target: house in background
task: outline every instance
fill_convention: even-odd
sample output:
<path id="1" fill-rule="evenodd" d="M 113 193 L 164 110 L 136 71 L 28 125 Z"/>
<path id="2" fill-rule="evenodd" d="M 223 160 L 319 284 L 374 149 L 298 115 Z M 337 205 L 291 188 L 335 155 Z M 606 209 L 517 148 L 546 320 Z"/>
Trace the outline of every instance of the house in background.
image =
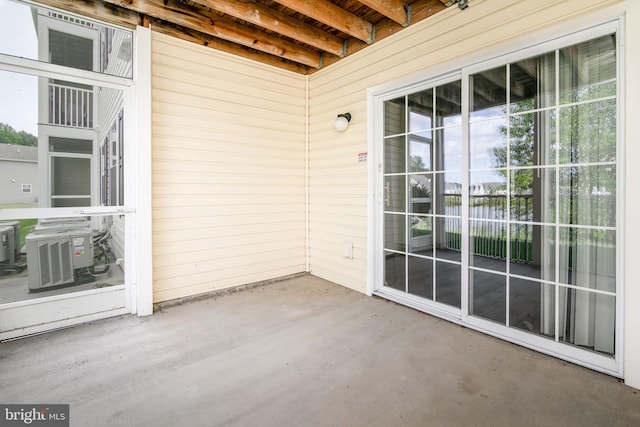
<path id="1" fill-rule="evenodd" d="M 175 32 L 159 18 L 142 14 L 128 23 L 134 35 L 135 66 L 130 80 L 30 64 L 2 55 L 0 65 L 34 67 L 42 75 L 56 74 L 56 80 L 114 88 L 123 91 L 124 203 L 115 209 L 93 210 L 86 207 L 60 205 L 54 215 L 122 214 L 128 227 L 125 284 L 115 292 L 83 294 L 78 301 L 109 299 L 110 310 L 82 312 L 69 322 L 123 313 L 152 314 L 152 304 L 306 272 L 363 293 L 375 294 L 469 327 L 624 379 L 631 386 L 640 387 L 640 315 L 635 308 L 640 300 L 640 264 L 636 263 L 634 242 L 640 238 L 640 203 L 633 193 L 633 183 L 640 180 L 638 134 L 633 118 L 639 115 L 640 84 L 633 76 L 640 75 L 640 4 L 634 0 L 527 1 L 471 0 L 467 8 L 449 7 L 368 47 L 318 69 L 285 68 L 226 53 L 235 49 L 189 32 Z M 504 206 L 505 218 L 475 214 L 470 205 L 483 206 L 486 191 L 473 193 L 469 188 L 489 188 Z M 96 184 L 73 195 L 52 192 L 49 198 L 63 204 L 75 199 L 114 198 Z M 525 119 L 532 147 L 522 163 L 514 151 Z M 439 189 L 459 198 L 461 209 L 449 212 Z M 345 132 L 332 127 L 337 115 L 349 112 L 352 118 Z M 533 201 L 521 217 L 509 208 L 521 198 Z M 411 181 L 432 188 L 409 198 Z M 94 137 L 93 156 L 108 133 L 102 127 Z M 479 241 L 494 237 L 494 249 L 479 251 Z M 419 167 L 409 163 L 415 147 L 423 161 Z M 87 154 L 65 151 L 61 163 Z M 502 151 L 504 163 L 484 161 Z M 131 12 L 118 8 L 113 22 Z M 29 214 L 14 210 L 1 219 Z M 512 257 L 521 248 L 534 254 Z M 17 319 L 30 315 L 10 308 Z M 59 157 L 49 146 L 43 156 Z M 521 233 L 532 240 L 513 243 Z"/>
<path id="2" fill-rule="evenodd" d="M 20 204 L 29 205 L 33 205 L 37 203 L 37 171 L 38 167 L 37 160 L 37 147 L 0 143 L 0 205 Z"/>

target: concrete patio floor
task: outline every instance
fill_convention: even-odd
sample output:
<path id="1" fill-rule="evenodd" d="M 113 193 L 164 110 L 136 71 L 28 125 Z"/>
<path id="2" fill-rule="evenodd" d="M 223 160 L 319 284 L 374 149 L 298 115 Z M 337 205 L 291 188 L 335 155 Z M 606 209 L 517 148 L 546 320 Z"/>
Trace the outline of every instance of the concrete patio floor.
<path id="1" fill-rule="evenodd" d="M 518 426 L 640 426 L 640 392 L 610 377 L 504 342 L 393 303 L 363 295 L 312 276 L 303 276 L 220 296 L 162 308 L 151 317 L 126 316 L 0 344 L 0 403 L 70 403 L 71 426 Z"/>

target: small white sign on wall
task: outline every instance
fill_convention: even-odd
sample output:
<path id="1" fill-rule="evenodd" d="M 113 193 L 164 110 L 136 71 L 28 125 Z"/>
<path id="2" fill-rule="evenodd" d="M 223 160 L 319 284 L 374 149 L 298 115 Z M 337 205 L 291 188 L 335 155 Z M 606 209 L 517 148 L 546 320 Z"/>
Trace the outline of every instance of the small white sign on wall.
<path id="1" fill-rule="evenodd" d="M 362 153 L 358 153 L 358 162 L 365 162 L 367 161 L 368 153 L 366 152 L 360 152 Z"/>

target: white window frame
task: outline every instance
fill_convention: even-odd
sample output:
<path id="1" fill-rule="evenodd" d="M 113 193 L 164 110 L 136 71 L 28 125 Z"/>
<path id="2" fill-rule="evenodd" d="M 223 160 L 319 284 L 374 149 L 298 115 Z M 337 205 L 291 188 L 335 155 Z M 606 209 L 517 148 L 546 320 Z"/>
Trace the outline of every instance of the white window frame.
<path id="1" fill-rule="evenodd" d="M 368 254 L 370 261 L 367 280 L 367 294 L 377 294 L 408 306 L 505 340 L 618 377 L 623 377 L 624 293 L 623 256 L 620 252 L 624 247 L 624 139 L 624 80 L 622 75 L 624 68 L 624 17 L 620 17 L 569 33 L 562 29 L 551 35 L 543 34 L 538 37 L 538 42 L 530 42 L 536 38 L 523 38 L 460 60 L 444 64 L 408 77 L 386 83 L 368 90 L 369 138 L 369 153 L 373 153 L 369 166 L 369 237 Z M 611 33 L 616 33 L 618 59 L 617 70 L 618 93 L 617 102 L 617 206 L 616 237 L 618 252 L 616 262 L 616 284 L 615 357 L 609 357 L 507 327 L 497 328 L 495 323 L 468 315 L 469 257 L 469 208 L 468 204 L 469 188 L 468 159 L 469 103 L 464 101 L 462 108 L 462 153 L 464 166 L 462 176 L 463 201 L 462 234 L 462 262 L 461 309 L 433 303 L 412 295 L 384 287 L 383 258 L 383 162 L 383 126 L 384 101 L 392 99 L 461 78 L 463 99 L 469 94 L 469 75 L 542 54 Z"/>

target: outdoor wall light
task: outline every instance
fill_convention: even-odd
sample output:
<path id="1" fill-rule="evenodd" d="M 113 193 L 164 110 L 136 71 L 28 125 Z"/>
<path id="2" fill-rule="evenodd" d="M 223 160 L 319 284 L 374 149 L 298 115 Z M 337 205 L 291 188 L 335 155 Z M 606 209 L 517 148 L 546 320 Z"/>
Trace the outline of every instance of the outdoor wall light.
<path id="1" fill-rule="evenodd" d="M 343 114 L 338 114 L 338 115 L 334 123 L 334 126 L 337 131 L 341 132 L 347 129 L 349 125 L 349 123 L 351 119 L 351 114 L 349 113 L 345 113 Z"/>

